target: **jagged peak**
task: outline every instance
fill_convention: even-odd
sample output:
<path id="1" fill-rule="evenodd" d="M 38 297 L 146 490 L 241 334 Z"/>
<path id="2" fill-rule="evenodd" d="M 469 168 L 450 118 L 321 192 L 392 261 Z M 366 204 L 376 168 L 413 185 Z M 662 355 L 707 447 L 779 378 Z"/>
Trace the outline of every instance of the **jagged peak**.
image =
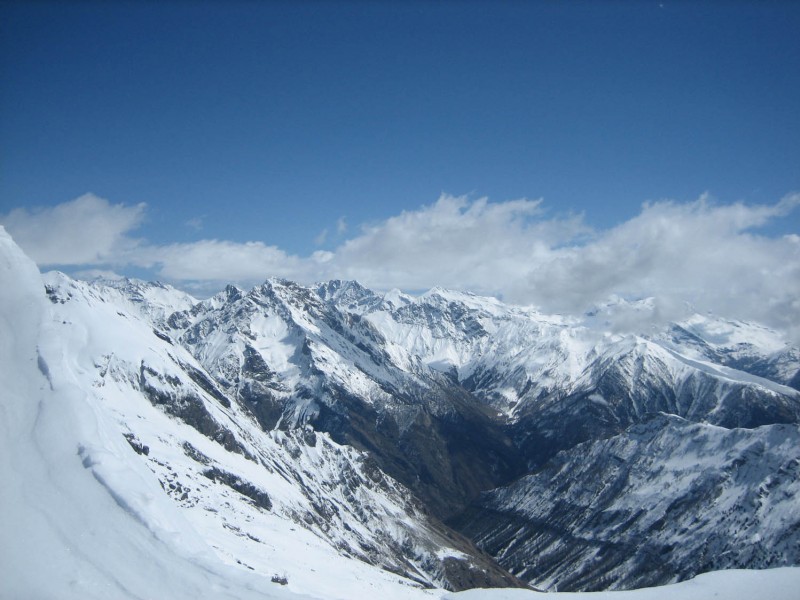
<path id="1" fill-rule="evenodd" d="M 372 290 L 371 290 L 356 280 L 331 279 L 323 282 L 319 282 L 314 285 L 315 289 L 333 292 L 353 290 L 372 293 Z"/>
<path id="2" fill-rule="evenodd" d="M 167 289 L 175 289 L 174 287 L 157 280 L 153 281 L 148 281 L 126 276 L 116 277 L 99 276 L 86 280 L 91 284 L 100 286 L 116 288 L 116 289 L 125 288 L 150 288 L 155 287 Z"/>
<path id="3" fill-rule="evenodd" d="M 244 293 L 242 289 L 232 284 L 228 284 L 224 289 L 223 293 L 228 300 L 235 300 L 241 298 Z"/>
<path id="4" fill-rule="evenodd" d="M 401 291 L 397 288 L 393 288 L 384 294 L 382 300 L 382 307 L 386 309 L 393 310 L 409 304 L 414 301 L 414 297 Z"/>
<path id="5" fill-rule="evenodd" d="M 262 287 L 300 287 L 299 284 L 291 280 L 282 277 L 272 276 L 269 277 L 263 282 Z"/>
<path id="6" fill-rule="evenodd" d="M 463 302 L 476 302 L 491 304 L 503 304 L 500 300 L 491 296 L 486 296 L 464 290 L 457 290 L 439 286 L 435 286 L 418 296 L 419 299 L 440 298 L 445 300 Z"/>
<path id="7" fill-rule="evenodd" d="M 418 305 L 426 305 L 434 307 L 443 307 L 451 305 L 459 305 L 470 311 L 476 311 L 496 315 L 509 312 L 515 308 L 505 304 L 496 298 L 489 296 L 483 296 L 470 292 L 443 288 L 436 286 L 419 296 L 413 301 Z"/>
<path id="8" fill-rule="evenodd" d="M 334 279 L 326 282 L 319 283 L 314 286 L 317 295 L 324 301 L 348 312 L 364 313 L 379 309 L 383 299 L 373 291 L 355 280 L 348 280 Z"/>

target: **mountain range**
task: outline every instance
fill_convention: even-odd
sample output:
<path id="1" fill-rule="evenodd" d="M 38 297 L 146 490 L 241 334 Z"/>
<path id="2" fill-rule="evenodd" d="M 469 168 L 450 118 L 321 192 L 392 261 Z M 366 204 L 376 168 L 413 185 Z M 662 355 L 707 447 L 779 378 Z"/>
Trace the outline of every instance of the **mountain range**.
<path id="1" fill-rule="evenodd" d="M 627 589 L 676 582 L 718 569 L 779 567 L 800 564 L 800 351 L 778 333 L 757 324 L 699 314 L 644 333 L 619 332 L 603 321 L 604 306 L 580 318 L 550 314 L 476 295 L 436 288 L 414 297 L 395 290 L 380 294 L 351 281 L 331 281 L 310 286 L 273 278 L 248 291 L 232 286 L 202 301 L 167 285 L 126 279 L 85 282 L 54 272 L 42 275 L 2 231 L 4 358 L 6 478 L 17 491 L 3 499 L 7 514 L 27 518 L 20 505 L 39 507 L 46 471 L 77 469 L 168 547 L 224 565 L 244 578 L 261 573 L 294 592 L 319 597 L 355 597 L 366 585 L 415 598 L 440 588 L 529 587 L 552 591 Z M 90 552 L 93 526 L 74 529 L 52 517 L 49 524 L 76 554 Z M 91 597 L 78 574 L 71 581 L 77 596 Z M 634 311 L 650 302 L 616 300 Z M 24 560 L 9 553 L 1 557 L 8 566 Z M 29 554 L 37 549 L 35 526 L 31 536 Z M 116 590 L 135 584 L 115 580 Z"/>

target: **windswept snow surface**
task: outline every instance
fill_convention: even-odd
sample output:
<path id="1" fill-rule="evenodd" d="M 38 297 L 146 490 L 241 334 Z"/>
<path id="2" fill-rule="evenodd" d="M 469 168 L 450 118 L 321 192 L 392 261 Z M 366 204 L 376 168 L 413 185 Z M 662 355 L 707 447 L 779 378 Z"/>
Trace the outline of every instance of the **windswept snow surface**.
<path id="1" fill-rule="evenodd" d="M 691 580 L 675 584 L 652 588 L 646 588 L 630 591 L 612 591 L 584 593 L 556 593 L 544 595 L 533 591 L 508 589 L 474 590 L 445 595 L 443 600 L 534 600 L 544 598 L 559 600 L 711 600 L 717 598 L 727 600 L 796 600 L 800 594 L 800 568 L 791 568 L 787 567 L 760 571 L 733 570 L 703 574 Z"/>

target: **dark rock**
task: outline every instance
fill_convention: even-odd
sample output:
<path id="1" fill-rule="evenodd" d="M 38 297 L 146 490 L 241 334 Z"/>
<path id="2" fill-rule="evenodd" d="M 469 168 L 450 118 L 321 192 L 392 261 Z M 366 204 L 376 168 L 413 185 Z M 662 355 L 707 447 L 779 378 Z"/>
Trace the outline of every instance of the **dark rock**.
<path id="1" fill-rule="evenodd" d="M 251 500 L 255 506 L 268 511 L 272 509 L 272 503 L 268 493 L 258 488 L 248 481 L 244 480 L 240 477 L 216 467 L 204 470 L 203 475 L 209 479 L 223 484 L 227 486 Z"/>
<path id="2" fill-rule="evenodd" d="M 148 446 L 143 444 L 131 433 L 124 434 L 124 436 L 127 441 L 137 454 L 148 456 L 150 451 Z"/>

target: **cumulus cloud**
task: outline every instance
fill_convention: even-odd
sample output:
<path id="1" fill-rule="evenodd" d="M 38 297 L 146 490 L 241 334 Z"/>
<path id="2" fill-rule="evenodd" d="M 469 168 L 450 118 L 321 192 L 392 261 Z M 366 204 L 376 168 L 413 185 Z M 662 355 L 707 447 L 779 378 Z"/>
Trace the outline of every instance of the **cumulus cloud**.
<path id="1" fill-rule="evenodd" d="M 383 288 L 421 289 L 435 285 L 480 291 L 499 291 L 499 281 L 518 281 L 528 265 L 546 247 L 548 234 L 536 235 L 539 226 L 533 219 L 541 214 L 541 201 L 519 200 L 490 204 L 485 198 L 474 201 L 445 195 L 434 204 L 390 218 L 383 222 L 365 227 L 359 235 L 347 241 L 336 250 L 327 267 L 339 277 L 357 279 L 368 285 Z M 583 227 L 576 222 L 566 227 L 562 222 L 563 233 L 575 234 Z"/>
<path id="2" fill-rule="evenodd" d="M 106 200 L 91 194 L 86 194 L 74 200 L 53 207 L 33 209 L 18 208 L 0 217 L 0 221 L 23 250 L 40 265 L 90 265 L 112 262 L 117 257 L 134 248 L 138 242 L 127 235 L 142 223 L 146 206 L 143 202 L 132 207 L 121 204 L 112 205 Z"/>
<path id="3" fill-rule="evenodd" d="M 758 235 L 754 230 L 772 219 L 786 215 L 800 203 L 800 195 L 792 195 L 774 205 L 747 206 L 743 204 L 719 205 L 704 197 L 692 203 L 663 202 L 645 205 L 638 216 L 610 230 L 596 233 L 592 240 L 585 244 L 552 249 L 548 258 L 530 270 L 523 293 L 545 309 L 578 312 L 590 305 L 600 303 L 613 294 L 629 298 L 653 297 L 651 318 L 667 320 L 685 315 L 687 310 L 713 311 L 726 316 L 755 319 L 785 329 L 793 326 L 800 314 L 800 246 L 793 235 L 775 239 Z"/>
<path id="4" fill-rule="evenodd" d="M 268 246 L 261 242 L 252 242 L 240 243 L 215 239 L 188 243 L 143 247 L 135 254 L 135 261 L 139 266 L 156 268 L 160 276 L 168 280 L 178 281 L 182 280 L 232 282 L 245 282 L 262 281 L 268 276 L 292 278 L 307 280 L 310 274 L 312 261 L 289 255 L 275 246 Z"/>
<path id="5" fill-rule="evenodd" d="M 626 330 L 639 330 L 698 311 L 712 311 L 724 316 L 759 321 L 800 338 L 800 235 L 772 237 L 758 233 L 760 228 L 798 209 L 800 194 L 793 194 L 772 205 L 721 204 L 705 196 L 688 203 L 665 201 L 644 204 L 639 214 L 609 230 L 591 229 L 581 216 L 550 217 L 539 199 L 493 202 L 443 195 L 437 202 L 364 226 L 335 249 L 298 257 L 259 241 L 242 243 L 215 239 L 161 246 L 138 242 L 129 235 L 142 221 L 145 206 L 116 206 L 90 195 L 51 209 L 35 211 L 16 210 L 2 219 L 10 231 L 40 264 L 79 264 L 86 267 L 131 265 L 151 269 L 157 277 L 194 290 L 214 291 L 229 282 L 247 286 L 274 275 L 306 283 L 333 278 L 356 279 L 375 289 L 423 290 L 436 285 L 500 296 L 509 302 L 538 305 L 544 311 L 583 315 L 589 310 L 596 316 L 587 320 Z M 345 233 L 343 219 L 336 233 Z"/>
<path id="6" fill-rule="evenodd" d="M 605 316 L 604 324 L 623 329 L 640 329 L 684 316 L 693 311 L 712 311 L 725 316 L 761 321 L 799 337 L 796 323 L 800 321 L 800 238 L 795 235 L 773 238 L 758 234 L 758 228 L 789 214 L 800 205 L 800 195 L 794 194 L 773 205 L 718 204 L 705 196 L 690 204 L 667 201 L 644 204 L 639 215 L 609 230 L 591 230 L 580 217 L 546 219 L 540 201 L 521 200 L 497 203 L 444 196 L 433 205 L 405 213 L 369 227 L 334 251 L 324 271 L 339 277 L 354 278 L 377 288 L 422 289 L 438 285 L 499 295 L 512 302 L 534 304 L 547 311 L 581 315 L 600 306 Z M 649 297 L 648 302 L 630 302 Z"/>

